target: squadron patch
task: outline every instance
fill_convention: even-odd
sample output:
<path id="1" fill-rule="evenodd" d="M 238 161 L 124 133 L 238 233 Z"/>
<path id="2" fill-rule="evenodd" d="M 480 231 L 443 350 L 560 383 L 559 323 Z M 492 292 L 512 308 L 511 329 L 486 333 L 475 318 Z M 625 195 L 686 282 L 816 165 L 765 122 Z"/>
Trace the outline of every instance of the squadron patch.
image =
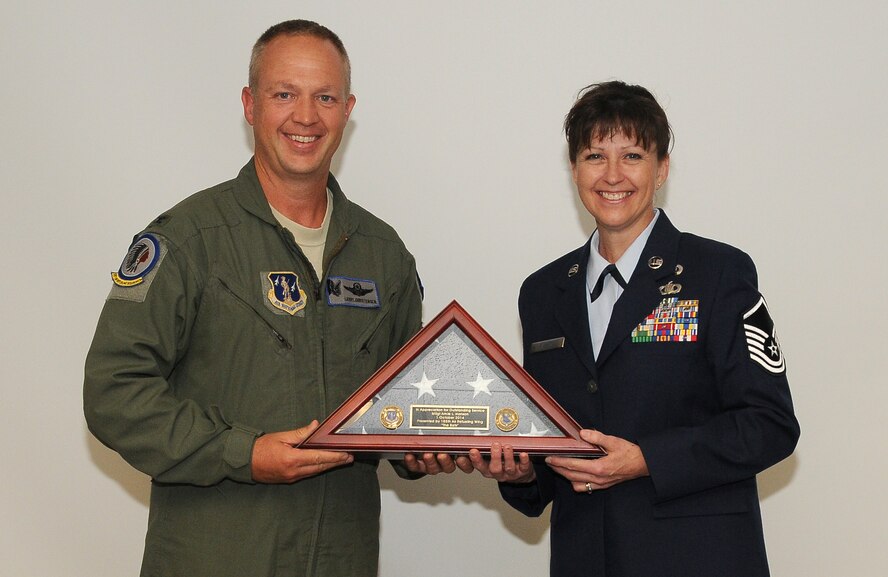
<path id="1" fill-rule="evenodd" d="M 129 248 L 118 270 L 110 274 L 114 283 L 108 299 L 127 300 L 137 302 L 143 302 L 147 295 L 148 290 L 155 276 L 151 273 L 157 269 L 163 260 L 167 250 L 165 243 L 157 236 L 149 233 L 145 233 L 136 238 Z"/>
<path id="2" fill-rule="evenodd" d="M 307 301 L 306 293 L 299 285 L 299 280 L 297 275 L 292 272 L 269 272 L 266 277 L 270 283 L 271 287 L 266 293 L 269 304 L 276 309 L 284 312 L 292 316 L 306 307 Z"/>
<path id="3" fill-rule="evenodd" d="M 123 260 L 118 270 L 111 275 L 116 285 L 125 287 L 134 286 L 143 282 L 145 277 L 157 264 L 160 256 L 160 244 L 157 238 L 150 234 L 143 234 L 134 241 Z"/>
<path id="4" fill-rule="evenodd" d="M 372 280 L 357 279 L 346 277 L 328 277 L 326 282 L 327 302 L 329 306 L 347 306 L 363 308 L 380 308 L 379 295 L 376 283 Z"/>
<path id="5" fill-rule="evenodd" d="M 631 332 L 631 342 L 636 343 L 659 342 L 697 342 L 699 323 L 698 318 L 699 300 L 680 300 L 676 297 L 663 299 L 656 309 L 650 314 Z"/>
<path id="6" fill-rule="evenodd" d="M 785 370 L 785 361 L 777 339 L 774 323 L 771 318 L 764 299 L 760 297 L 757 303 L 743 315 L 744 323 L 744 329 L 750 358 L 769 372 L 776 374 L 782 374 Z"/>

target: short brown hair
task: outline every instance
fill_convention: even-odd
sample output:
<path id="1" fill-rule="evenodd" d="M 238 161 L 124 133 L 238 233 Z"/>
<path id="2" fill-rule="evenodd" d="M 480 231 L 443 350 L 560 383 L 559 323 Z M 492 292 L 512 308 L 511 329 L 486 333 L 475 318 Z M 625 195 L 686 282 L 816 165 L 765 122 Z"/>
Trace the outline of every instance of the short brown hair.
<path id="1" fill-rule="evenodd" d="M 258 71 L 259 63 L 263 50 L 271 41 L 279 36 L 310 36 L 331 42 L 343 59 L 346 75 L 346 92 L 350 93 L 351 70 L 349 57 L 342 41 L 334 32 L 324 26 L 312 21 L 298 19 L 281 22 L 268 28 L 259 38 L 253 46 L 249 67 L 248 82 L 251 89 L 256 87 L 258 80 Z"/>
<path id="2" fill-rule="evenodd" d="M 583 89 L 580 96 L 565 118 L 564 127 L 569 149 L 570 163 L 575 163 L 578 154 L 595 139 L 605 139 L 622 132 L 648 150 L 655 145 L 658 159 L 662 160 L 669 154 L 672 134 L 665 112 L 650 92 L 642 86 L 626 84 L 620 80 L 590 85 Z"/>

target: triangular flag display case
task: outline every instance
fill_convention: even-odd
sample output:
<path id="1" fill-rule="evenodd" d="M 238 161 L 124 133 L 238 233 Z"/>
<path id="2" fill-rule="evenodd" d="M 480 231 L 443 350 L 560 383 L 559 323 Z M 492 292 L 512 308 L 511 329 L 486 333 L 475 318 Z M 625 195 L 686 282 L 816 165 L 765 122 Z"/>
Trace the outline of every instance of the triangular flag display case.
<path id="1" fill-rule="evenodd" d="M 569 455 L 598 458 L 606 453 L 600 448 L 579 439 L 580 426 L 556 402 L 457 302 L 453 301 L 358 389 L 301 444 L 301 448 L 338 450 L 385 458 L 400 458 L 406 453 L 437 453 L 464 454 L 473 448 L 489 454 L 492 441 L 511 445 L 516 452 L 526 452 L 532 455 Z"/>

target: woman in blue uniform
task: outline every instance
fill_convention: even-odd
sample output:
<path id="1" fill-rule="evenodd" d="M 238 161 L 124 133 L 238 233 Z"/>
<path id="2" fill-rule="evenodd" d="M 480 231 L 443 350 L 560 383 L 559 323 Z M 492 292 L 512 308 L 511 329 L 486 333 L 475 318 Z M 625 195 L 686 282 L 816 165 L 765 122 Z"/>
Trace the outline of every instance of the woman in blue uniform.
<path id="1" fill-rule="evenodd" d="M 615 81 L 587 87 L 566 117 L 565 127 L 574 182 L 583 204 L 596 220 L 597 229 L 585 244 L 534 273 L 523 284 L 519 299 L 525 367 L 584 428 L 582 438 L 605 449 L 608 455 L 598 460 L 552 457 L 537 463 L 507 447 L 494 446 L 490 462 L 473 450 L 471 466 L 498 480 L 505 500 L 528 516 L 539 516 L 551 502 L 551 576 L 615 577 L 751 577 L 769 575 L 755 475 L 792 454 L 799 435 L 780 347 L 750 257 L 734 247 L 679 231 L 654 204 L 656 190 L 668 179 L 671 131 L 664 111 L 647 89 Z M 468 459 L 460 458 L 459 467 L 470 470 Z"/>

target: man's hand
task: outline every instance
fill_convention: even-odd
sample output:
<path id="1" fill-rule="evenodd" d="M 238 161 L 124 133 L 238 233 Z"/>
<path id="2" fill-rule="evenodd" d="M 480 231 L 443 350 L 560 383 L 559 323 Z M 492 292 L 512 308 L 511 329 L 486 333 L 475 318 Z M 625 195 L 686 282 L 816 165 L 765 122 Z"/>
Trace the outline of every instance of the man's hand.
<path id="1" fill-rule="evenodd" d="M 292 483 L 301 479 L 317 475 L 333 468 L 353 463 L 353 455 L 343 452 L 300 449 L 295 447 L 311 434 L 320 425 L 315 419 L 307 426 L 295 430 L 266 434 L 257 438 L 254 444 L 252 456 L 252 477 L 257 483 L 278 484 Z"/>
<path id="2" fill-rule="evenodd" d="M 545 462 L 557 473 L 570 481 L 575 492 L 590 492 L 611 487 L 621 482 L 650 475 L 643 454 L 638 446 L 622 438 L 611 436 L 592 430 L 581 430 L 580 435 L 584 441 L 602 447 L 608 454 L 600 459 L 583 459 L 563 457 L 548 457 Z"/>

